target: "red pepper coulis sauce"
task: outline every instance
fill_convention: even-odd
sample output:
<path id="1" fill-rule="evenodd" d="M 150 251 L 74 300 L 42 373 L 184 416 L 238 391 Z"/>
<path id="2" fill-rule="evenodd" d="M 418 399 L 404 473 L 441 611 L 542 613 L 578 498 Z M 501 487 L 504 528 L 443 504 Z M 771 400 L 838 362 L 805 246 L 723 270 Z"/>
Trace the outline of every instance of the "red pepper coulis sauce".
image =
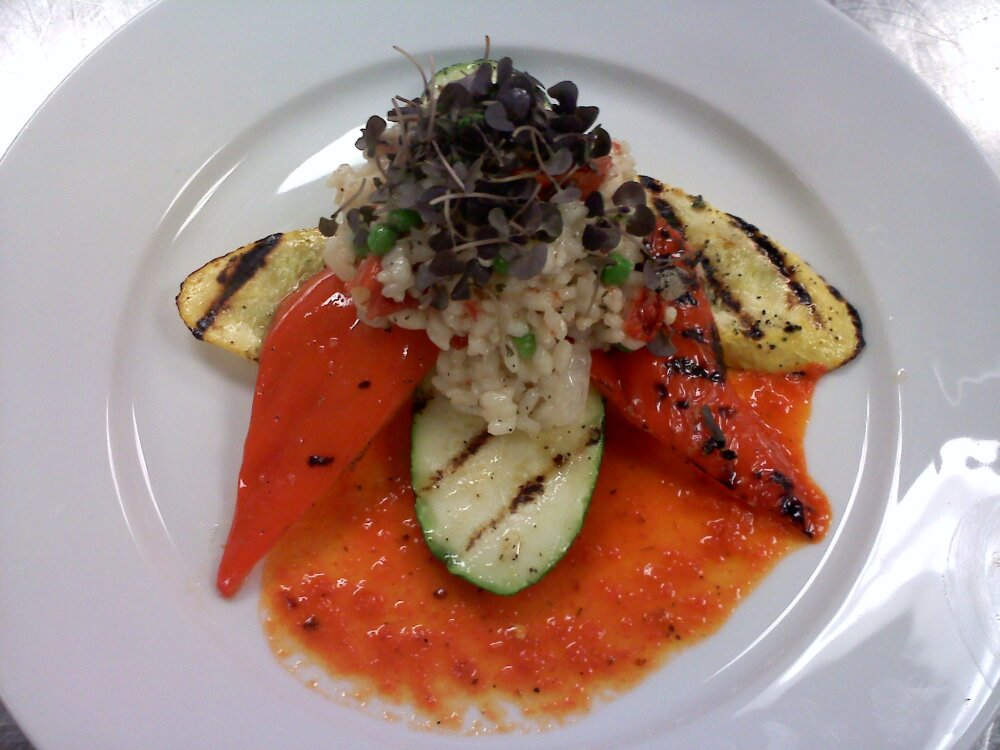
<path id="1" fill-rule="evenodd" d="M 410 415 L 404 412 L 376 439 L 351 471 L 289 532 L 267 558 L 262 593 L 266 629 L 279 658 L 300 654 L 349 686 L 343 693 L 364 704 L 374 700 L 402 709 L 418 725 L 469 729 L 468 717 L 478 715 L 475 728 L 506 729 L 559 722 L 635 685 L 676 651 L 712 634 L 781 557 L 802 544 L 802 532 L 777 518 L 755 513 L 640 431 L 609 412 L 601 473 L 582 531 L 562 561 L 541 582 L 509 598 L 491 594 L 449 574 L 423 543 L 409 483 Z M 786 437 L 797 464 L 804 465 L 803 438 L 816 376 L 733 373 L 729 376 L 740 394 Z"/>

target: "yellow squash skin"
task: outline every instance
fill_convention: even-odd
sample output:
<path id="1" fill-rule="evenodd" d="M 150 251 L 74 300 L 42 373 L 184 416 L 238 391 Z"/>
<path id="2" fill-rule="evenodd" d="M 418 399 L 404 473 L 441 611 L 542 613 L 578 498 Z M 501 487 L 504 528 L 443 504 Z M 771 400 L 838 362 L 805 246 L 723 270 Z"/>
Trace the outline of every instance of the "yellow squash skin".
<path id="1" fill-rule="evenodd" d="M 812 367 L 833 370 L 854 358 L 864 346 L 861 322 L 855 308 L 802 259 L 743 220 L 713 207 L 700 197 L 644 177 L 649 192 L 668 203 L 688 241 L 701 252 L 714 317 L 719 330 L 725 362 L 731 368 L 769 372 L 792 372 Z"/>
<path id="2" fill-rule="evenodd" d="M 323 267 L 322 255 L 325 239 L 318 229 L 307 229 L 275 234 L 244 246 L 211 261 L 188 276 L 182 284 L 176 302 L 181 317 L 194 336 L 253 361 L 257 361 L 262 342 L 278 304 L 304 280 L 314 275 Z"/>

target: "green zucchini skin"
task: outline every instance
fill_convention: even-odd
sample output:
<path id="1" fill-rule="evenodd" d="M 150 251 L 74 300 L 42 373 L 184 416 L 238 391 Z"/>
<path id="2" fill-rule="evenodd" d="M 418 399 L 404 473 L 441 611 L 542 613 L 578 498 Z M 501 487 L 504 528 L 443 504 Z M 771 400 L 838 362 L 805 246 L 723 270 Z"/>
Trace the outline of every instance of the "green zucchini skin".
<path id="1" fill-rule="evenodd" d="M 496 70 L 496 61 L 492 60 L 479 59 L 471 61 L 458 63 L 446 66 L 435 73 L 431 82 L 434 87 L 441 89 L 446 85 L 451 82 L 459 80 L 475 72 L 484 63 L 488 63 Z"/>
<path id="2" fill-rule="evenodd" d="M 497 436 L 489 435 L 484 419 L 456 411 L 445 397 L 434 391 L 422 389 L 417 396 L 412 432 L 411 472 L 416 501 L 416 514 L 430 551 L 445 563 L 450 572 L 496 594 L 511 595 L 537 582 L 562 558 L 581 529 L 598 476 L 603 449 L 605 411 L 600 396 L 592 388 L 583 415 L 576 423 L 543 431 L 535 435 L 519 432 Z"/>

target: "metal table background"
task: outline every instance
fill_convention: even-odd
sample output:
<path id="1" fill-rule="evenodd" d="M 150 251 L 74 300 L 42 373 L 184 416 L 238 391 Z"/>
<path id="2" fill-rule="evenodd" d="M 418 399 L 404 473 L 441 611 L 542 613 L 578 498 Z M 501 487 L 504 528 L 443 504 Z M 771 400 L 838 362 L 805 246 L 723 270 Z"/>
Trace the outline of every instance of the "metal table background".
<path id="1" fill-rule="evenodd" d="M 827 0 L 887 46 L 938 94 L 975 138 L 996 174 L 1000 177 L 1000 0 Z M 140 11 L 152 4 L 153 0 L 0 0 L 0 88 L 4 99 L 0 114 L 0 150 L 5 150 L 35 110 L 68 73 L 93 49 Z M 32 746 L 0 702 L 0 750 L 32 750 Z M 1000 750 L 1000 720 L 978 742 L 975 750 Z"/>

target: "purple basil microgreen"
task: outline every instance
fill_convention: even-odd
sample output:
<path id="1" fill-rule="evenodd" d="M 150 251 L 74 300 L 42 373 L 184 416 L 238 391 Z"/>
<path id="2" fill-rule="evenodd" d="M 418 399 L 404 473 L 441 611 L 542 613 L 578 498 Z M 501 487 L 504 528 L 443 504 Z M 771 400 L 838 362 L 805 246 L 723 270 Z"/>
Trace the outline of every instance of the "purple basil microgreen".
<path id="1" fill-rule="evenodd" d="M 656 221 L 655 216 L 652 211 L 648 206 L 643 205 L 635 208 L 633 213 L 626 222 L 625 229 L 629 234 L 639 237 L 645 237 L 652 233 L 656 225 Z"/>
<path id="2" fill-rule="evenodd" d="M 562 175 L 569 171 L 573 166 L 574 161 L 572 152 L 567 148 L 559 148 L 550 158 L 543 162 L 543 167 L 549 174 L 556 175 Z"/>
<path id="3" fill-rule="evenodd" d="M 453 81 L 444 86 L 438 95 L 436 105 L 438 113 L 446 113 L 450 111 L 459 109 L 470 105 L 472 100 L 472 96 L 466 87 L 457 81 Z"/>
<path id="4" fill-rule="evenodd" d="M 431 306 L 438 310 L 443 310 L 449 305 L 449 294 L 447 289 L 442 283 L 438 282 L 431 287 Z"/>
<path id="5" fill-rule="evenodd" d="M 492 207 L 488 213 L 488 219 L 489 225 L 495 229 L 499 237 L 506 238 L 510 236 L 510 226 L 506 215 L 502 208 L 498 207 Z"/>
<path id="6" fill-rule="evenodd" d="M 662 358 L 669 358 L 675 354 L 676 350 L 668 334 L 667 336 L 661 328 L 652 339 L 646 343 L 646 347 L 654 356 Z"/>
<path id="7" fill-rule="evenodd" d="M 331 237 L 336 234 L 338 227 L 336 220 L 332 217 L 320 217 L 317 227 L 321 234 L 325 237 Z"/>
<path id="8" fill-rule="evenodd" d="M 542 239 L 550 242 L 554 241 L 562 234 L 563 226 L 563 217 L 557 206 L 550 203 L 542 204 L 542 217 L 540 226 L 538 232 Z"/>
<path id="9" fill-rule="evenodd" d="M 509 273 L 519 280 L 526 281 L 538 275 L 543 269 L 546 263 L 548 255 L 548 247 L 540 243 L 535 243 L 528 248 L 526 252 L 522 252 L 509 263 Z"/>
<path id="10" fill-rule="evenodd" d="M 496 76 L 497 85 L 502 85 L 510 78 L 513 73 L 513 67 L 511 57 L 504 57 L 497 61 Z"/>
<path id="11" fill-rule="evenodd" d="M 513 122 L 523 122 L 527 116 L 532 104 L 532 95 L 526 90 L 519 87 L 513 87 L 500 93 L 498 100 L 503 106 L 507 113 L 509 119 Z"/>
<path id="12" fill-rule="evenodd" d="M 421 294 L 428 289 L 431 285 L 437 281 L 437 277 L 431 271 L 429 262 L 418 264 L 414 274 L 414 286 L 419 294 Z"/>
<path id="13" fill-rule="evenodd" d="M 584 204 L 588 211 L 587 218 L 604 217 L 605 211 L 603 195 L 598 191 L 592 191 L 584 200 Z"/>
<path id="14" fill-rule="evenodd" d="M 376 115 L 372 115 L 368 120 L 365 127 L 361 129 L 362 135 L 356 142 L 356 147 L 364 152 L 366 156 L 370 157 L 374 156 L 376 148 L 380 141 L 380 137 L 385 131 L 387 124 L 384 119 Z"/>
<path id="15" fill-rule="evenodd" d="M 556 101 L 555 111 L 559 113 L 567 112 L 571 112 L 576 108 L 578 95 L 578 87 L 571 81 L 566 80 L 558 83 L 548 89 L 549 96 Z"/>
<path id="16" fill-rule="evenodd" d="M 582 243 L 585 249 L 596 252 L 607 252 L 617 247 L 620 241 L 621 235 L 620 229 L 606 220 L 600 220 L 587 225 L 582 234 Z"/>
<path id="17" fill-rule="evenodd" d="M 629 208 L 633 208 L 646 205 L 646 190 L 637 182 L 633 181 L 629 181 L 621 184 L 612 195 L 612 203 L 620 209 Z"/>
<path id="18" fill-rule="evenodd" d="M 448 230 L 444 229 L 429 236 L 427 242 L 429 247 L 436 252 L 440 252 L 454 247 L 455 243 L 454 238 Z"/>
<path id="19" fill-rule="evenodd" d="M 484 112 L 484 120 L 492 129 L 502 132 L 510 132 L 514 130 L 514 126 L 508 116 L 506 109 L 502 103 L 498 102 L 493 102 L 487 106 Z"/>
<path id="20" fill-rule="evenodd" d="M 580 190 L 577 186 L 572 185 L 559 190 L 551 197 L 550 202 L 556 204 L 563 204 L 575 201 L 580 200 L 582 194 Z"/>
<path id="21" fill-rule="evenodd" d="M 469 91 L 472 97 L 481 98 L 485 96 L 489 91 L 492 82 L 493 72 L 492 64 L 484 61 L 469 78 Z"/>
<path id="22" fill-rule="evenodd" d="M 430 271 L 439 278 L 443 278 L 460 273 L 464 270 L 464 265 L 452 249 L 447 249 L 436 253 L 429 263 Z"/>
<path id="23" fill-rule="evenodd" d="M 592 158 L 598 158 L 610 154 L 612 147 L 612 141 L 610 136 L 604 128 L 598 126 L 592 133 L 590 139 L 590 154 Z"/>
<path id="24" fill-rule="evenodd" d="M 476 259 L 470 259 L 466 264 L 465 275 L 474 284 L 478 286 L 483 286 L 489 281 L 492 271 L 490 267 L 481 263 Z"/>
<path id="25" fill-rule="evenodd" d="M 582 122 L 582 126 L 578 132 L 584 132 L 590 129 L 596 121 L 599 114 L 599 108 L 595 106 L 580 106 L 575 109 L 576 117 Z"/>
<path id="26" fill-rule="evenodd" d="M 454 301 L 463 301 L 471 299 L 471 284 L 468 275 L 462 275 L 453 286 L 450 295 L 450 299 Z"/>

